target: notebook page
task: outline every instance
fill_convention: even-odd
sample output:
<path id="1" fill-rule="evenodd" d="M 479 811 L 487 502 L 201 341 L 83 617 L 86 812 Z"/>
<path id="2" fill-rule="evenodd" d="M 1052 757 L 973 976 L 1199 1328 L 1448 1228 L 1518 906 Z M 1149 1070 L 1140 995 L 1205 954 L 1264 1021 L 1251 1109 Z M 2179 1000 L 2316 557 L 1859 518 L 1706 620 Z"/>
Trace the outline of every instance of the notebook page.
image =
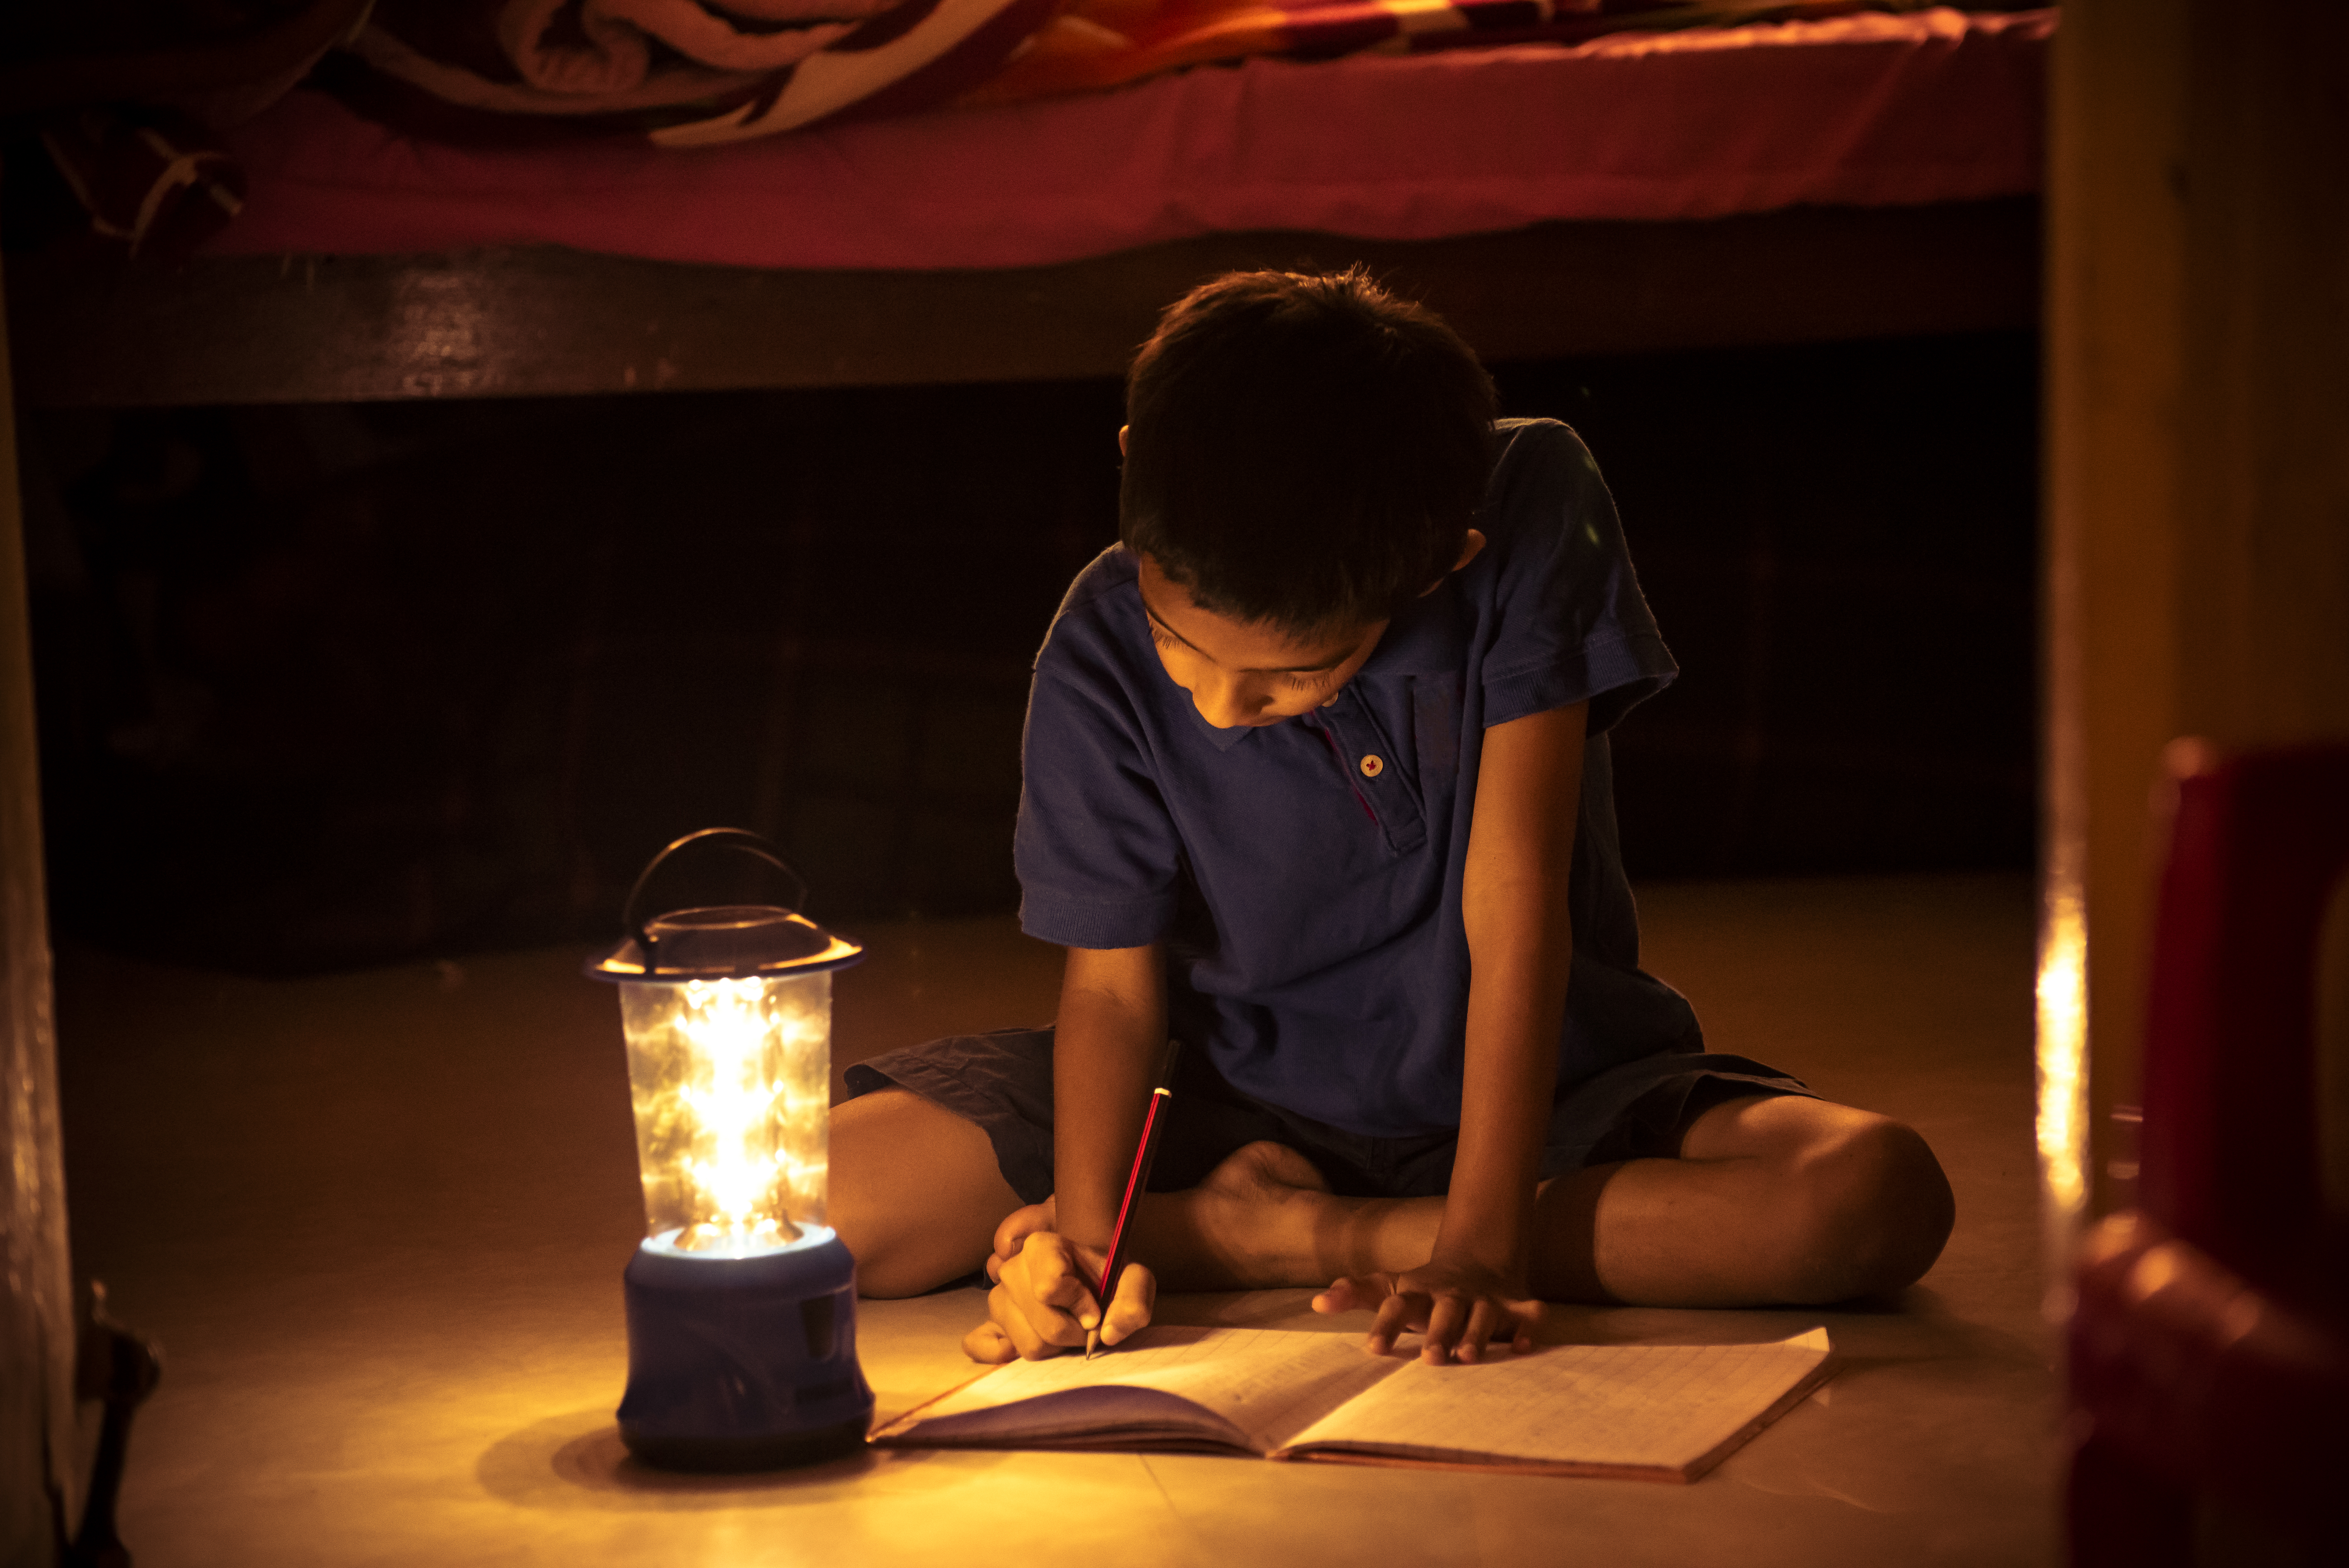
<path id="1" fill-rule="evenodd" d="M 1177 1396 L 1154 1389 L 1096 1385 L 1068 1388 L 1006 1404 L 933 1415 L 935 1405 L 902 1417 L 873 1435 L 871 1441 L 915 1446 L 999 1448 L 1106 1449 L 1149 1447 L 1254 1449 L 1244 1434 L 1216 1414 Z"/>
<path id="2" fill-rule="evenodd" d="M 1088 1363 L 1080 1354 L 1010 1364 L 916 1411 L 913 1419 L 887 1434 L 915 1440 L 1035 1440 L 1102 1430 L 1171 1430 L 1185 1427 L 1226 1437 L 1255 1449 L 1269 1448 L 1396 1368 L 1398 1363 L 1368 1357 L 1353 1336 L 1283 1330 L 1153 1326 Z M 1208 1420 L 1185 1423 L 1168 1395 L 1209 1412 Z"/>
<path id="3" fill-rule="evenodd" d="M 1682 1473 L 1743 1434 L 1822 1366 L 1831 1348 L 1822 1329 L 1774 1344 L 1722 1346 L 1568 1346 L 1475 1365 L 1438 1367 L 1414 1361 L 1296 1436 L 1290 1446 L 1300 1450 L 1318 1445 L 1430 1460 L 1516 1460 L 1560 1465 L 1656 1469 Z"/>

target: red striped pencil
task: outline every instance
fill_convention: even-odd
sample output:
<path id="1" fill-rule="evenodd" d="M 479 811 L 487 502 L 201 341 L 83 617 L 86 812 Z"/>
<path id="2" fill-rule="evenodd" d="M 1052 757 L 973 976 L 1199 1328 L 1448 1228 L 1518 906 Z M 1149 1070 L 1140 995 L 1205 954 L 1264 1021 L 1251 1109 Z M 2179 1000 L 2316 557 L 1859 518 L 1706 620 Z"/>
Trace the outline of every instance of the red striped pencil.
<path id="1" fill-rule="evenodd" d="M 1145 1122 L 1113 1230 L 1111 1246 L 1094 1292 L 1098 1315 L 1095 1326 L 1087 1331 L 1086 1359 L 1091 1360 L 1100 1346 L 1102 1323 L 1105 1320 L 1114 1282 L 1123 1271 L 1127 1249 L 1128 1226 L 1139 1195 L 1143 1191 L 1164 1126 L 1163 1113 L 1172 1092 L 1164 1086 L 1154 1088 L 1145 1118 Z"/>

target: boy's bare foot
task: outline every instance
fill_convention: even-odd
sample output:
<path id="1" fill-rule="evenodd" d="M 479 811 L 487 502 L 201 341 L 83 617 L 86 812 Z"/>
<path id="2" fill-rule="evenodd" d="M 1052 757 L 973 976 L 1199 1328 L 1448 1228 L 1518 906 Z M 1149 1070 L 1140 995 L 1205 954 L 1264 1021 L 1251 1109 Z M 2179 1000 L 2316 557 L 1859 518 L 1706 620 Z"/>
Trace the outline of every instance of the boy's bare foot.
<path id="1" fill-rule="evenodd" d="M 1412 1268 L 1428 1258 L 1443 1210 L 1440 1199 L 1371 1199 L 1333 1195 L 1318 1170 L 1297 1150 L 1261 1140 L 1234 1151 L 1195 1189 L 1158 1198 L 1144 1214 L 1153 1230 L 1150 1253 L 1164 1288 L 1192 1291 L 1324 1286 L 1341 1275 Z"/>
<path id="2" fill-rule="evenodd" d="M 1261 1140 L 1243 1146 L 1226 1158 L 1201 1183 L 1200 1191 L 1229 1194 L 1233 1198 L 1260 1202 L 1279 1202 L 1299 1190 L 1328 1193 L 1329 1184 L 1310 1161 L 1296 1150 L 1275 1141 Z"/>
<path id="3" fill-rule="evenodd" d="M 1327 1283 L 1317 1275 L 1313 1263 L 1314 1225 L 1330 1205 L 1345 1202 L 1332 1198 L 1319 1171 L 1299 1151 L 1277 1142 L 1260 1141 L 1243 1146 L 1226 1158 L 1196 1188 L 1159 1199 L 1153 1218 L 1164 1240 L 1153 1253 L 1173 1267 L 1161 1266 L 1161 1277 L 1170 1289 L 1270 1288 Z"/>

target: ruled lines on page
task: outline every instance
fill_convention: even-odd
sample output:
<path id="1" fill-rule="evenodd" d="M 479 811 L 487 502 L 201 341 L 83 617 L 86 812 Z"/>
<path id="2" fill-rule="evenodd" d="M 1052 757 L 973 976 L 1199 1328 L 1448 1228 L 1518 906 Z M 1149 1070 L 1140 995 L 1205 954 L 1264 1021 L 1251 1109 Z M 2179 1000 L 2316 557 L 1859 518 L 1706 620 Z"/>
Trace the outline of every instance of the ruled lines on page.
<path id="1" fill-rule="evenodd" d="M 1562 1346 L 1470 1366 L 1435 1366 L 1413 1362 L 1298 1435 L 1291 1446 L 1300 1449 L 1320 1445 L 1418 1458 L 1503 1459 L 1568 1465 L 1687 1471 L 1745 1432 L 1821 1367 L 1830 1351 L 1824 1329 L 1779 1343 L 1723 1346 Z"/>

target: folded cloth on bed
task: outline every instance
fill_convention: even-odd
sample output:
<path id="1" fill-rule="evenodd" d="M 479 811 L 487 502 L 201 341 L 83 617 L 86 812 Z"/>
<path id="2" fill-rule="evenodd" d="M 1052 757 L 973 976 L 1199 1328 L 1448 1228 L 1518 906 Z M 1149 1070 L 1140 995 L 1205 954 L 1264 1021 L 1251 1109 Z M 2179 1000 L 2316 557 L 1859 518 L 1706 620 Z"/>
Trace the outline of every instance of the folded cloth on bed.
<path id="1" fill-rule="evenodd" d="M 1660 29 L 1920 7 L 1930 0 L 381 0 L 351 52 L 364 67 L 333 73 L 336 88 L 362 113 L 401 130 L 461 145 L 515 144 L 580 133 L 644 135 L 658 146 L 687 146 L 739 140 L 850 118 L 869 118 L 945 103 L 1000 103 L 1112 87 L 1185 67 L 1270 55 L 1312 60 L 1373 49 L 1399 52 L 1537 41 L 1575 43 L 1619 28 Z"/>
<path id="2" fill-rule="evenodd" d="M 854 109 L 871 115 L 944 102 L 988 77 L 1052 15 L 1063 0 L 381 0 L 351 52 L 365 68 L 333 71 L 327 79 L 361 111 L 396 128 L 445 141 L 495 145 L 579 134 L 642 133 L 667 146 L 736 140 L 812 124 Z"/>
<path id="3" fill-rule="evenodd" d="M 244 213 L 206 248 L 211 253 L 361 253 L 541 243 L 675 261 L 781 268 L 1018 267 L 1060 263 L 1207 232 L 1286 229 L 1403 241 L 1503 230 L 1557 220 L 1687 221 L 1810 204 L 1856 206 L 1974 201 L 2034 192 L 2042 179 L 2044 67 L 2055 15 L 1974 15 L 1946 10 L 1690 32 L 1619 35 L 1567 49 L 1551 45 L 1349 58 L 1307 66 L 1278 57 L 1164 75 L 1114 91 L 846 123 L 678 156 L 636 141 L 488 149 L 433 146 L 359 119 L 326 94 L 301 91 L 228 140 L 253 177 Z"/>
<path id="4" fill-rule="evenodd" d="M 1610 32 L 1669 30 L 1816 18 L 1864 11 L 1920 11 L 1937 0 L 1069 0 L 1005 67 L 958 100 L 965 104 L 1003 102 L 1118 85 L 1184 67 L 1271 54 L 1309 60 L 1369 50 L 1401 53 L 1537 42 L 1579 43 Z"/>

